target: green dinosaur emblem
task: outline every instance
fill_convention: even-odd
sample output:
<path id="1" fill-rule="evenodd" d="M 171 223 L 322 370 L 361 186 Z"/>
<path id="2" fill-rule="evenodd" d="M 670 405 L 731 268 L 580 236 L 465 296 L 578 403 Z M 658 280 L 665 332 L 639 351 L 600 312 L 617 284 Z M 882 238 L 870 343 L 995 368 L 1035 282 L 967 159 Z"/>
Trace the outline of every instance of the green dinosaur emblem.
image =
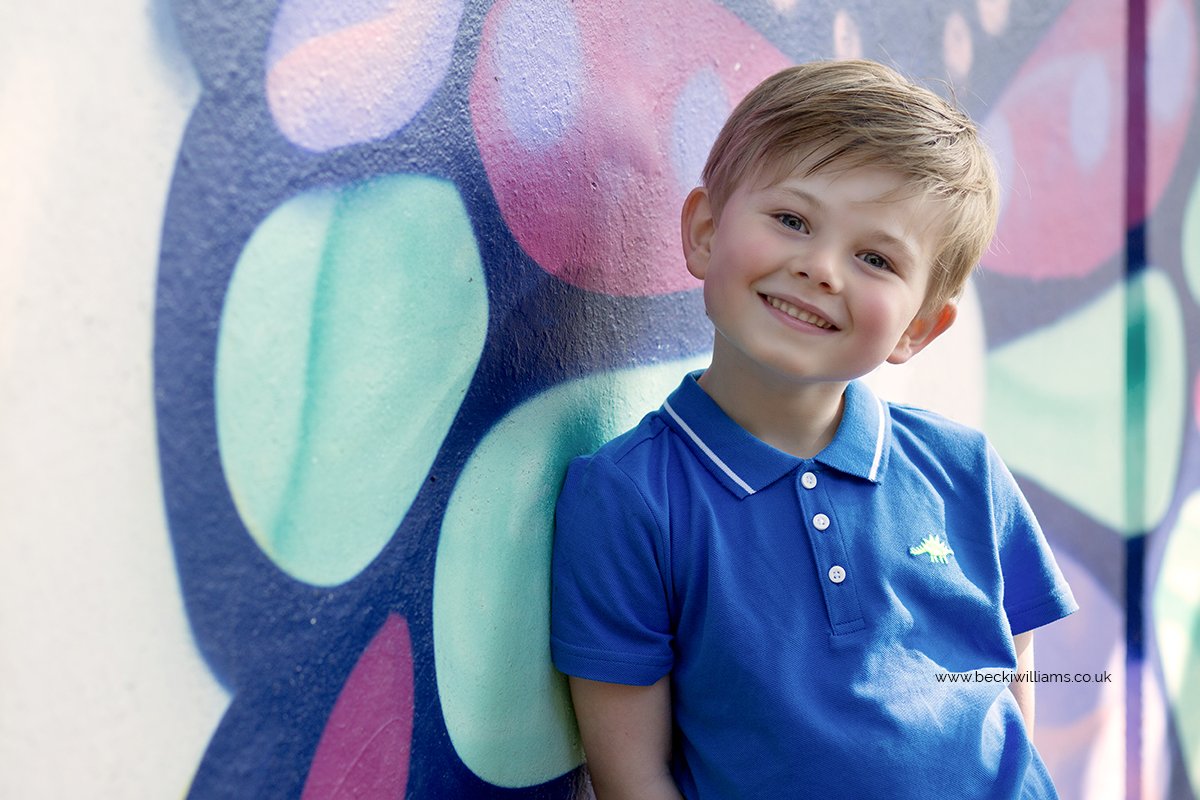
<path id="1" fill-rule="evenodd" d="M 931 563 L 939 563 L 944 564 L 948 563 L 948 556 L 952 555 L 953 551 L 949 546 L 947 542 L 936 536 L 930 535 L 924 538 L 918 546 L 910 548 L 910 555 L 917 556 L 925 554 L 929 555 Z"/>

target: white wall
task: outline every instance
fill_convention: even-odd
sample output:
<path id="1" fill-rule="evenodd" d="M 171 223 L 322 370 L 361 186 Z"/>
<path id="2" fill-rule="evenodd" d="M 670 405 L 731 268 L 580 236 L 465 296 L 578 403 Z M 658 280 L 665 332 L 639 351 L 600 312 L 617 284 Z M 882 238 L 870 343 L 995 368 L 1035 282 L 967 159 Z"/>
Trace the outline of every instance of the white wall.
<path id="1" fill-rule="evenodd" d="M 167 17 L 134 0 L 89 4 L 54 1 L 6 5 L 0 37 L 0 796 L 11 798 L 71 797 L 152 798 L 182 796 L 228 699 L 201 660 L 188 631 L 163 514 L 156 449 L 151 362 L 154 287 L 163 207 L 180 137 L 199 89 L 162 24 Z"/>

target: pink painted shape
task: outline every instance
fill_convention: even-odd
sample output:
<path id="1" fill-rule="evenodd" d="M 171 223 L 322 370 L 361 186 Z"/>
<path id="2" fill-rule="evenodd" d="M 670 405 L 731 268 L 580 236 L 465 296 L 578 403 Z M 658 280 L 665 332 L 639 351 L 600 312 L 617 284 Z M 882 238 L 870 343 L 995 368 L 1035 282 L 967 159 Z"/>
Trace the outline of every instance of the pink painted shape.
<path id="1" fill-rule="evenodd" d="M 343 798 L 374 797 L 400 798 L 404 796 L 408 778 L 413 720 L 413 670 L 410 635 L 404 618 L 394 614 L 389 617 L 363 653 L 346 682 L 331 713 L 317 748 L 301 800 L 339 800 Z"/>
<path id="2" fill-rule="evenodd" d="M 1125 4 L 1119 0 L 1074 0 L 1041 42 L 1005 91 L 993 112 L 1011 132 L 1012 168 L 1002 177 L 1007 185 L 1007 198 L 997 234 L 998 245 L 984 257 L 984 267 L 1001 273 L 1033 279 L 1074 278 L 1092 273 L 1123 246 L 1127 224 L 1124 202 L 1126 151 Z M 1072 94 L 1099 62 L 1109 80 L 1109 101 L 1105 121 L 1108 133 L 1102 153 L 1082 165 L 1072 148 Z M 1162 197 L 1168 177 L 1179 160 L 1191 106 L 1170 124 L 1151 126 L 1148 132 L 1150 156 L 1147 207 L 1152 209 Z"/>
<path id="3" fill-rule="evenodd" d="M 530 0 L 501 0 L 489 11 L 470 93 L 470 109 L 480 151 L 502 215 L 522 248 L 546 271 L 575 286 L 611 295 L 647 296 L 695 288 L 699 285 L 687 272 L 680 252 L 678 220 L 684 193 L 672 166 L 673 124 L 677 98 L 695 74 L 710 69 L 733 104 L 765 77 L 789 64 L 789 60 L 757 32 L 714 3 L 672 0 L 656 3 L 609 0 L 572 4 L 580 36 L 583 64 L 578 107 L 561 135 L 539 150 L 522 143 L 510 128 L 498 85 L 501 80 L 521 80 L 537 85 L 570 78 L 539 73 L 537 54 L 530 54 L 527 75 L 499 75 L 497 63 L 499 21 L 516 1 L 530 6 Z M 538 41 L 538 14 L 528 14 L 528 41 Z"/>
<path id="4" fill-rule="evenodd" d="M 1200 373 L 1198 373 L 1196 377 L 1193 393 L 1195 420 L 1197 428 L 1200 431 Z"/>
<path id="5" fill-rule="evenodd" d="M 1012 141 L 1013 167 L 1003 178 L 1008 192 L 996 239 L 1000 245 L 984 256 L 984 266 L 997 272 L 1031 278 L 1080 277 L 1093 271 L 1124 242 L 1123 178 L 1125 158 L 1124 81 L 1124 6 L 1117 0 L 1074 0 L 1009 85 L 994 111 L 1008 123 Z M 1104 150 L 1089 170 L 1080 165 L 1073 152 L 1071 138 L 1072 96 L 1083 71 L 1101 62 L 1110 83 L 1108 113 L 1103 122 L 1109 132 Z"/>
<path id="6" fill-rule="evenodd" d="M 462 6 L 460 0 L 445 0 L 437 4 L 404 5 L 387 14 L 306 40 L 278 58 L 266 73 L 266 95 L 271 112 L 281 132 L 297 145 L 316 152 L 382 137 L 399 129 L 412 118 L 441 83 L 448 68 Z"/>

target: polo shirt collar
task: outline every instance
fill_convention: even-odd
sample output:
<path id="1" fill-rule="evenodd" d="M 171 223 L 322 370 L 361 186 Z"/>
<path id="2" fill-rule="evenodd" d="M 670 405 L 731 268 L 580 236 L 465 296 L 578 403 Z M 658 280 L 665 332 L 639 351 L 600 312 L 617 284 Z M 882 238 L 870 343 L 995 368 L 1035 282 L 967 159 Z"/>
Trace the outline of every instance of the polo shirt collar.
<path id="1" fill-rule="evenodd" d="M 688 375 L 662 406 L 667 423 L 697 451 L 697 457 L 726 488 L 741 498 L 757 492 L 796 469 L 804 460 L 770 446 L 755 437 L 730 418 L 696 382 L 702 370 Z M 839 471 L 876 483 L 881 482 L 887 465 L 890 419 L 881 400 L 858 380 L 847 385 L 842 419 L 832 441 L 812 459 Z"/>

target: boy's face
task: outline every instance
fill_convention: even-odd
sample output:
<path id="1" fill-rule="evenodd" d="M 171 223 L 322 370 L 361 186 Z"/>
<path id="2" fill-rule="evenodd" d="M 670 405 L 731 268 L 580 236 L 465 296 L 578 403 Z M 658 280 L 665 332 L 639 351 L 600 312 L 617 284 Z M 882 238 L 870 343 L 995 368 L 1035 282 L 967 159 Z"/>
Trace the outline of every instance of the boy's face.
<path id="1" fill-rule="evenodd" d="M 938 238 L 938 202 L 921 196 L 907 196 L 901 174 L 868 166 L 843 171 L 827 169 L 809 176 L 798 170 L 770 186 L 747 181 L 733 191 L 716 219 L 706 189 L 695 189 L 683 206 L 683 242 L 689 270 L 704 282 L 705 306 L 715 327 L 714 368 L 731 359 L 743 367 L 762 368 L 795 382 L 844 382 L 865 374 L 884 362 L 903 363 L 953 323 L 953 305 L 922 311 Z"/>

